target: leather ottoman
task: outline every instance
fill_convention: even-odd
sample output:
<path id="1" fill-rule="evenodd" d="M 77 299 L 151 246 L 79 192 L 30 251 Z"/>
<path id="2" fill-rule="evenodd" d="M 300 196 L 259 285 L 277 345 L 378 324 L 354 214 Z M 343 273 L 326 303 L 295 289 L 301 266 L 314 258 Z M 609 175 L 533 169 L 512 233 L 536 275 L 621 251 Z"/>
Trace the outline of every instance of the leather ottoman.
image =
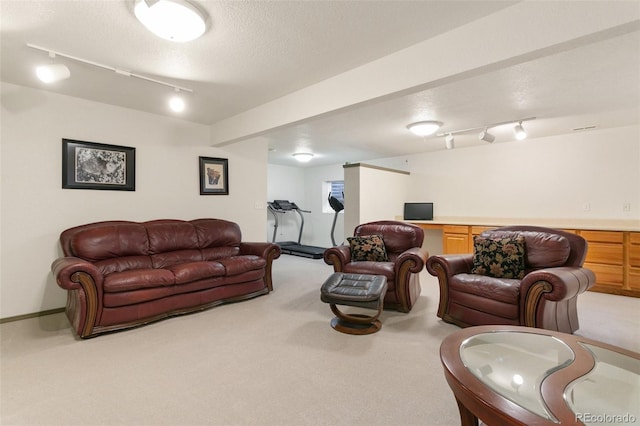
<path id="1" fill-rule="evenodd" d="M 331 311 L 337 316 L 331 320 L 331 326 L 336 330 L 347 334 L 360 335 L 375 333 L 381 329 L 381 323 L 378 319 L 383 309 L 383 302 L 387 287 L 386 277 L 381 275 L 353 274 L 346 274 L 338 272 L 331 275 L 324 283 L 321 289 L 321 301 L 330 304 Z M 369 309 L 377 311 L 374 315 L 354 314 L 349 314 L 341 312 L 336 305 L 341 305 Z"/>

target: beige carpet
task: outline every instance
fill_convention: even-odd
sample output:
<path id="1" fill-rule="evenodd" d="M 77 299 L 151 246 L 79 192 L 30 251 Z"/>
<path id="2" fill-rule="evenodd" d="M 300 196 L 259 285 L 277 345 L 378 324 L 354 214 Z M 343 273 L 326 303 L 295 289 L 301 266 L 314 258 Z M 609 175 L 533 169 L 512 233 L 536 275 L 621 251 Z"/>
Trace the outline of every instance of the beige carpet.
<path id="1" fill-rule="evenodd" d="M 422 278 L 423 295 L 411 313 L 383 312 L 381 332 L 367 336 L 348 336 L 332 330 L 328 324 L 332 316 L 328 306 L 320 301 L 319 288 L 332 269 L 321 261 L 282 255 L 274 264 L 274 292 L 262 297 L 83 341 L 75 339 L 63 313 L 1 325 L 1 353 L 0 424 L 5 425 L 410 425 L 459 425 L 457 405 L 444 379 L 438 351 L 443 338 L 458 328 L 436 318 L 438 282 L 424 271 Z M 639 300 L 588 292 L 579 305 L 582 325 L 580 333 L 639 351 Z"/>

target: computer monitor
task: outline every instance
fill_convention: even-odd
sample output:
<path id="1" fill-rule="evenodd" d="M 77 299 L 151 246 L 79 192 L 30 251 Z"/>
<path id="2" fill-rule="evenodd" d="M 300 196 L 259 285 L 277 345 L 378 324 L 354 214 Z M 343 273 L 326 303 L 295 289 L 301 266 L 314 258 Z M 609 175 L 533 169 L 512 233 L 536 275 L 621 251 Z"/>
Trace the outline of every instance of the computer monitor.
<path id="1" fill-rule="evenodd" d="M 404 203 L 404 220 L 433 220 L 433 203 L 421 202 L 423 203 Z"/>

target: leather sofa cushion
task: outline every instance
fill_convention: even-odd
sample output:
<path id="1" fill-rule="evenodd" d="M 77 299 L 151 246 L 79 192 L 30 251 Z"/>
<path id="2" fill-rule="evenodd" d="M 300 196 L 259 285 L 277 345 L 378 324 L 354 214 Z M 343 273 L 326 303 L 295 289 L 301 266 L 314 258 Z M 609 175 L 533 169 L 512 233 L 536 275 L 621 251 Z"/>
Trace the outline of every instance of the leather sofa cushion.
<path id="1" fill-rule="evenodd" d="M 449 283 L 451 290 L 477 295 L 487 299 L 491 299 L 514 305 L 519 305 L 519 298 L 520 280 L 516 279 L 500 278 L 490 277 L 481 275 L 461 273 L 451 276 Z"/>
<path id="2" fill-rule="evenodd" d="M 202 256 L 202 260 L 215 260 L 239 255 L 240 251 L 239 247 L 233 246 L 225 246 L 223 247 L 219 247 L 205 248 L 201 250 Z"/>
<path id="3" fill-rule="evenodd" d="M 198 249 L 198 239 L 195 228 L 191 223 L 177 220 L 159 220 L 145 223 L 149 241 L 149 248 L 150 254 L 155 254 L 181 250 Z"/>
<path id="4" fill-rule="evenodd" d="M 565 237 L 561 235 L 542 232 L 530 231 L 485 231 L 480 235 L 487 236 L 514 237 L 518 235 L 524 236 L 526 249 L 526 268 L 533 269 L 563 266 L 567 261 L 569 257 L 571 249 L 569 240 Z"/>
<path id="5" fill-rule="evenodd" d="M 91 262 L 112 258 L 142 255 L 147 255 L 149 251 L 147 232 L 143 225 L 135 223 L 113 223 L 111 224 L 92 227 L 88 227 L 74 234 L 69 243 L 73 256 L 79 257 Z"/>
<path id="6" fill-rule="evenodd" d="M 225 267 L 225 276 L 232 276 L 241 274 L 253 270 L 258 270 L 263 269 L 266 265 L 266 259 L 253 255 L 244 255 L 242 256 L 237 256 L 228 258 L 220 259 L 217 261 Z"/>
<path id="7" fill-rule="evenodd" d="M 219 247 L 228 247 L 239 246 L 241 239 L 241 231 L 239 225 L 235 223 L 219 219 L 198 219 L 192 221 L 199 243 L 200 248 Z"/>
<path id="8" fill-rule="evenodd" d="M 193 262 L 191 263 L 187 263 L 170 266 L 167 269 L 171 271 L 175 276 L 175 284 L 182 284 L 207 278 L 211 278 L 223 276 L 225 275 L 225 268 L 220 262 Z"/>
<path id="9" fill-rule="evenodd" d="M 105 277 L 103 287 L 105 293 L 112 292 L 120 292 L 148 288 L 168 286 L 175 284 L 175 277 L 174 273 L 166 269 L 137 269 L 113 273 Z"/>
<path id="10" fill-rule="evenodd" d="M 182 250 L 163 253 L 155 254 L 151 256 L 152 264 L 154 268 L 163 268 L 174 265 L 202 261 L 203 259 L 200 251 L 192 249 L 193 250 Z"/>
<path id="11" fill-rule="evenodd" d="M 153 268 L 150 256 L 127 256 L 129 257 L 124 257 L 101 260 L 95 263 L 96 266 L 104 276 L 116 272 L 120 272 L 133 269 L 151 269 Z"/>

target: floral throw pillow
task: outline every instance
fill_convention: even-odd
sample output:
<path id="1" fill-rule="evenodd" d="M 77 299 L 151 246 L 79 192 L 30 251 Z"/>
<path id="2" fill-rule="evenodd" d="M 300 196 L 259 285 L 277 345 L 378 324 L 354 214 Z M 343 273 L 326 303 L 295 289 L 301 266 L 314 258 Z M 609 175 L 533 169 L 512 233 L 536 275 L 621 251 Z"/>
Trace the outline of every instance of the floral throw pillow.
<path id="1" fill-rule="evenodd" d="M 511 237 L 488 237 L 476 236 L 474 239 L 474 252 L 472 273 L 499 278 L 503 278 L 522 279 L 524 276 L 525 262 L 525 240 L 523 236 Z"/>
<path id="2" fill-rule="evenodd" d="M 370 235 L 366 236 L 347 237 L 350 246 L 351 258 L 352 261 L 379 261 L 384 262 L 389 261 L 383 239 L 381 235 Z"/>

